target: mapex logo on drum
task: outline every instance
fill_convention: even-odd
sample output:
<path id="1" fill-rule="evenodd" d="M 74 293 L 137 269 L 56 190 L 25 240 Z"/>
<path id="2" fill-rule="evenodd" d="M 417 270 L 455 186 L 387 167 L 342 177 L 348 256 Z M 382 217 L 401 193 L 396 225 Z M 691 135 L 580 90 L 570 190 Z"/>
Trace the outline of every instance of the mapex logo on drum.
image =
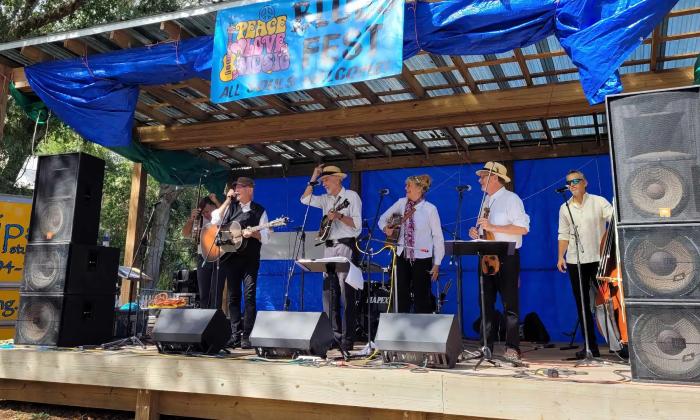
<path id="1" fill-rule="evenodd" d="M 369 303 L 372 304 L 389 304 L 389 297 L 387 296 L 373 296 L 369 298 Z"/>

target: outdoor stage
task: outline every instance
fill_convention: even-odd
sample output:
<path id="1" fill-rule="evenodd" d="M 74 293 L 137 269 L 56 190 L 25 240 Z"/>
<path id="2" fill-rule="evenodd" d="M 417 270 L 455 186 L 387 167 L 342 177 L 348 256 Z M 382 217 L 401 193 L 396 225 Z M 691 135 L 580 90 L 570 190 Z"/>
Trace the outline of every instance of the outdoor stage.
<path id="1" fill-rule="evenodd" d="M 563 361 L 575 351 L 561 351 L 557 348 L 544 349 L 525 345 L 523 349 L 528 368 L 515 368 L 505 364 L 498 368 L 485 363 L 475 372 L 473 361 L 462 362 L 453 370 L 428 370 L 414 367 L 382 365 L 379 361 L 365 363 L 361 360 L 344 363 L 304 363 L 285 361 L 261 361 L 249 351 L 237 350 L 225 357 L 190 357 L 178 355 L 159 355 L 152 345 L 146 350 L 132 348 L 114 351 L 92 350 L 56 350 L 22 346 L 0 351 L 0 399 L 134 411 L 139 419 L 157 418 L 159 414 L 212 418 L 290 419 L 453 419 L 470 417 L 559 419 L 592 418 L 662 418 L 685 419 L 697 418 L 700 407 L 700 387 L 682 385 L 631 383 L 629 366 L 616 363 L 594 367 L 574 367 L 574 361 Z M 547 378 L 542 369 L 558 367 L 560 378 Z M 603 358 L 613 362 L 619 360 L 614 354 Z M 475 348 L 475 343 L 467 343 L 467 348 Z"/>

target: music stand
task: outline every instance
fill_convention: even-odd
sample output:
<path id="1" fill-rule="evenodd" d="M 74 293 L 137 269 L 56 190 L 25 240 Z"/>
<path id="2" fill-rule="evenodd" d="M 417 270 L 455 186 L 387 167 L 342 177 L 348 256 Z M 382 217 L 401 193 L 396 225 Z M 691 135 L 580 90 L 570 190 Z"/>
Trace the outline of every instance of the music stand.
<path id="1" fill-rule="evenodd" d="M 479 262 L 482 256 L 486 255 L 509 256 L 515 253 L 515 242 L 483 240 L 478 240 L 466 241 L 457 240 L 451 241 L 445 241 L 445 249 L 446 255 L 455 255 L 459 257 L 466 255 L 476 255 Z M 483 274 L 479 265 L 477 268 L 479 281 L 480 297 L 481 331 L 482 345 L 479 351 L 481 354 L 468 359 L 480 358 L 474 369 L 476 370 L 483 361 L 485 360 L 495 366 L 500 365 L 492 359 L 492 354 L 487 344 L 486 324 L 485 315 L 485 303 L 483 287 Z M 458 302 L 458 310 L 461 315 L 462 309 L 462 304 L 460 299 Z"/>
<path id="2" fill-rule="evenodd" d="M 331 257 L 317 260 L 297 260 L 295 263 L 303 270 L 307 272 L 315 272 L 326 273 L 329 277 L 333 277 L 328 281 L 339 281 L 337 274 L 350 271 L 350 261 L 344 257 Z M 333 306 L 335 301 L 334 296 L 334 287 L 330 284 L 329 316 L 332 330 L 333 326 L 334 312 Z M 334 342 L 338 347 L 344 360 L 348 360 L 350 356 L 348 351 L 344 349 L 333 331 Z"/>
<path id="3" fill-rule="evenodd" d="M 133 335 L 120 339 L 102 344 L 101 349 L 119 348 L 128 344 L 133 345 L 138 345 L 145 349 L 146 347 L 137 335 L 138 331 L 134 331 L 138 328 L 139 313 L 141 310 L 137 303 L 136 321 L 133 328 L 131 323 L 132 307 L 134 298 L 133 293 L 135 288 L 130 284 L 128 299 L 128 303 L 126 327 L 126 334 L 132 334 L 133 329 Z M 136 267 L 131 267 L 119 266 L 118 271 L 118 277 L 120 278 L 129 280 L 133 282 L 152 281 L 153 279 Z M 138 291 L 136 297 L 138 299 Z"/>

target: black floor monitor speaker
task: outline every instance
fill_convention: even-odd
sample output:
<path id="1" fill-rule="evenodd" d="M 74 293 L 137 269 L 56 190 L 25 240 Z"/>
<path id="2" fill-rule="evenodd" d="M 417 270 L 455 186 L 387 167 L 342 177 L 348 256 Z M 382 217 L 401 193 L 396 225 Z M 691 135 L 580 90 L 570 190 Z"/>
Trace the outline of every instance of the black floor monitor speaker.
<path id="1" fill-rule="evenodd" d="M 455 315 L 425 314 L 381 313 L 375 343 L 382 352 L 385 362 L 398 362 L 442 368 L 453 368 L 463 350 L 462 338 Z"/>
<path id="2" fill-rule="evenodd" d="M 38 162 L 29 235 L 29 243 L 50 242 L 71 242 L 90 244 L 96 244 L 98 234 L 105 161 L 83 153 L 66 154 L 40 156 Z"/>
<path id="3" fill-rule="evenodd" d="M 19 310 L 16 326 L 14 343 L 18 344 L 69 347 L 85 345 L 97 345 L 110 341 L 112 337 L 114 314 L 114 305 L 115 297 L 111 295 L 76 295 L 26 294 L 22 293 L 20 297 Z"/>
<path id="4" fill-rule="evenodd" d="M 696 300 L 700 302 L 700 249 L 700 224 L 687 225 L 683 224 L 662 224 L 658 225 L 641 225 L 619 226 L 619 247 L 621 258 L 623 286 L 625 298 L 634 299 Z"/>
<path id="5" fill-rule="evenodd" d="M 232 334 L 230 323 L 222 311 L 215 309 L 162 309 L 153 329 L 152 338 L 156 342 L 159 352 L 166 353 L 200 353 L 215 354 L 225 347 Z"/>
<path id="6" fill-rule="evenodd" d="M 119 249 L 99 246 L 67 243 L 30 243 L 27 247 L 25 259 L 24 274 L 20 290 L 24 292 L 105 295 L 115 296 L 118 277 Z"/>
<path id="7" fill-rule="evenodd" d="M 700 222 L 700 86 L 608 96 L 606 101 L 619 221 L 623 224 L 633 224 L 667 222 Z"/>
<path id="8" fill-rule="evenodd" d="M 313 355 L 325 358 L 333 343 L 333 334 L 329 319 L 325 313 L 315 312 L 259 311 L 250 337 L 251 344 L 259 355 L 263 357 L 294 357 L 298 355 Z"/>
<path id="9" fill-rule="evenodd" d="M 628 301 L 626 305 L 628 330 L 630 339 L 630 358 L 633 379 L 648 381 L 700 383 L 700 303 L 696 302 L 691 303 L 685 302 L 674 303 L 664 302 L 642 302 Z"/>

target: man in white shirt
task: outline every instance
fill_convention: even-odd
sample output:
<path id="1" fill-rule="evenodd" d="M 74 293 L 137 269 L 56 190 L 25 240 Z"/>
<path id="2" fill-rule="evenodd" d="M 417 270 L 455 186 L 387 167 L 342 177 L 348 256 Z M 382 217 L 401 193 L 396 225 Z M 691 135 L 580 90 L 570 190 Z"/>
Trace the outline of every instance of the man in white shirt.
<path id="1" fill-rule="evenodd" d="M 256 318 L 256 296 L 257 278 L 260 262 L 260 253 L 261 245 L 269 241 L 269 229 L 265 229 L 251 233 L 243 230 L 243 235 L 246 239 L 243 247 L 220 261 L 217 279 L 217 291 L 214 308 L 221 308 L 224 281 L 228 281 L 229 312 L 232 329 L 232 337 L 228 346 L 234 348 L 239 346 L 244 349 L 251 349 L 249 338 Z M 243 229 L 268 223 L 268 217 L 264 207 L 257 203 L 252 201 L 254 192 L 254 181 L 247 177 L 239 177 L 233 187 L 228 190 L 226 199 L 220 207 L 212 212 L 211 224 L 219 226 L 229 224 L 234 221 L 239 222 Z M 242 284 L 245 308 L 243 322 L 241 326 L 241 288 Z"/>
<path id="2" fill-rule="evenodd" d="M 488 218 L 480 217 L 477 221 L 477 226 L 471 228 L 469 234 L 472 239 L 479 239 L 479 229 L 493 233 L 496 241 L 515 242 L 515 254 L 510 256 L 499 257 L 500 267 L 499 271 L 493 275 L 483 274 L 485 326 L 485 334 L 487 345 L 493 352 L 494 335 L 492 326 L 494 320 L 496 295 L 500 292 L 506 323 L 506 337 L 504 359 L 514 363 L 519 363 L 521 359 L 519 344 L 519 283 L 520 261 L 519 249 L 522 245 L 522 237 L 529 232 L 530 218 L 525 212 L 522 200 L 518 195 L 506 189 L 504 185 L 510 182 L 505 166 L 497 162 L 487 162 L 482 169 L 475 172 L 479 177 L 479 182 L 487 196 L 484 206 L 489 208 Z M 482 210 L 479 216 L 484 216 Z"/>
<path id="3" fill-rule="evenodd" d="M 595 284 L 600 258 L 600 247 L 602 239 L 606 231 L 606 224 L 610 221 L 613 211 L 612 205 L 603 197 L 586 193 L 587 181 L 584 174 L 578 170 L 571 170 L 566 177 L 566 183 L 572 196 L 568 201 L 571 212 L 570 217 L 566 204 L 562 204 L 559 211 L 558 246 L 558 258 L 557 267 L 562 274 L 568 269 L 571 285 L 578 311 L 578 316 L 582 326 L 581 316 L 585 311 L 587 332 L 590 349 L 594 357 L 600 357 L 591 310 L 590 295 L 590 287 Z M 581 263 L 581 285 L 579 284 L 577 264 L 577 251 L 574 233 L 574 223 L 578 230 L 580 242 L 578 255 Z M 577 358 L 582 359 L 586 356 L 585 349 L 576 353 Z M 584 306 L 586 310 L 582 312 L 581 301 L 581 286 L 583 291 Z"/>
<path id="4" fill-rule="evenodd" d="M 211 300 L 211 288 L 214 266 L 212 262 L 204 262 L 205 252 L 202 248 L 201 240 L 195 238 L 198 244 L 196 261 L 197 265 L 197 278 L 200 308 L 210 308 L 214 306 Z M 204 227 L 210 224 L 211 220 L 211 214 L 220 204 L 216 198 L 216 194 L 213 193 L 208 196 L 201 199 L 196 208 L 192 210 L 191 215 L 183 227 L 181 232 L 183 236 L 187 238 L 192 236 L 193 230 L 195 223 L 199 223 L 198 229 L 199 235 Z"/>
<path id="5" fill-rule="evenodd" d="M 341 181 L 348 176 L 336 166 L 319 165 L 314 170 L 309 183 L 301 198 L 301 202 L 321 209 L 323 214 L 331 221 L 329 237 L 325 242 L 324 257 L 345 257 L 352 260 L 355 249 L 355 242 L 361 231 L 361 219 L 362 205 L 360 197 L 356 192 L 344 188 Z M 324 274 L 323 291 L 323 304 L 324 312 L 329 316 L 336 339 L 343 352 L 352 350 L 356 311 L 355 305 L 356 293 L 354 288 L 345 282 L 348 273 L 338 273 L 334 275 Z M 317 179 L 321 182 L 326 191 L 324 195 L 313 195 L 313 186 L 318 184 Z M 347 199 L 348 205 L 338 211 L 332 211 Z M 342 299 L 342 322 L 340 308 Z"/>

